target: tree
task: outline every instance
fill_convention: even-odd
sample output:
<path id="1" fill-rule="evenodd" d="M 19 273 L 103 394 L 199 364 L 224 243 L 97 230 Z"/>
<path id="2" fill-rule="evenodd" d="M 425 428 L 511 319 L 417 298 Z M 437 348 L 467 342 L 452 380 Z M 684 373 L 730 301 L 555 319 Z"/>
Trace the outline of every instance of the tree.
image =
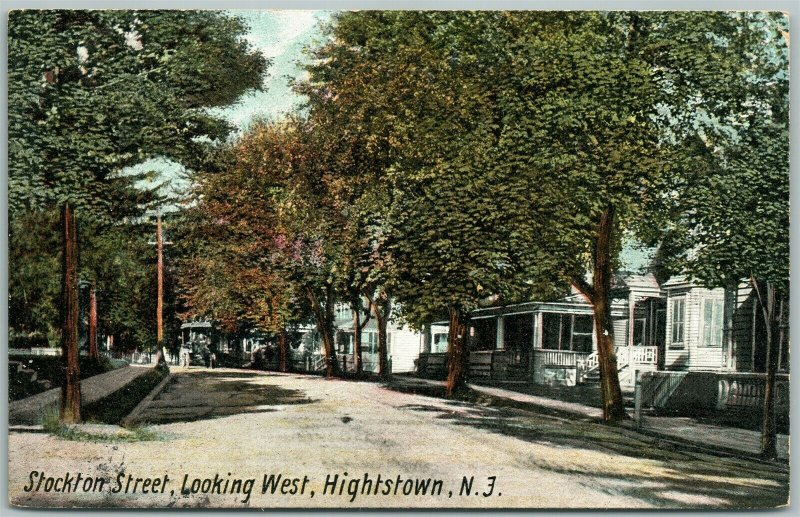
<path id="1" fill-rule="evenodd" d="M 744 278 L 752 284 L 765 326 L 766 360 L 766 381 L 761 450 L 764 457 L 773 458 L 777 456 L 774 402 L 784 307 L 788 299 L 789 277 L 789 145 L 788 21 L 783 14 L 761 13 L 725 13 L 718 15 L 716 38 L 725 42 L 725 74 L 719 73 L 683 87 L 699 99 L 694 107 L 702 116 L 685 114 L 683 118 L 695 124 L 675 125 L 676 139 L 687 152 L 673 176 L 664 178 L 661 195 L 650 202 L 650 218 L 642 221 L 641 233 L 650 244 L 660 244 L 664 250 L 664 264 L 669 271 L 688 274 L 709 287 L 735 288 Z"/>
<path id="2" fill-rule="evenodd" d="M 284 333 L 287 326 L 301 320 L 309 313 L 313 316 L 323 343 L 328 376 L 338 373 L 334 344 L 334 307 L 336 297 L 339 233 L 335 215 L 328 207 L 325 185 L 321 181 L 318 167 L 320 152 L 310 144 L 302 122 L 285 121 L 278 123 L 256 123 L 224 152 L 225 156 L 216 170 L 206 170 L 197 176 L 194 234 L 191 240 L 199 245 L 187 262 L 185 278 L 191 278 L 194 286 L 186 286 L 189 306 L 196 312 L 208 314 L 219 320 L 247 319 L 263 330 L 277 333 L 280 343 L 285 341 Z"/>
<path id="3" fill-rule="evenodd" d="M 24 208 L 60 207 L 62 214 L 62 344 L 66 375 L 62 390 L 61 419 L 66 422 L 80 421 L 80 401 L 77 360 L 77 258 L 76 211 L 95 218 L 113 218 L 116 183 L 110 178 L 124 167 L 158 154 L 189 162 L 200 159 L 209 141 L 225 135 L 225 125 L 196 108 L 230 103 L 247 88 L 258 87 L 265 62 L 261 55 L 251 51 L 241 37 L 245 27 L 235 19 L 213 12 L 167 11 L 15 11 L 9 19 L 9 204 L 12 214 Z"/>
<path id="4" fill-rule="evenodd" d="M 362 12 L 338 15 L 329 43 L 313 52 L 318 61 L 309 67 L 311 79 L 299 89 L 310 96 L 311 119 L 334 130 L 348 148 L 340 177 L 354 192 L 355 206 L 374 214 L 366 238 L 371 245 L 365 248 L 367 277 L 379 279 L 381 297 L 387 301 L 396 296 L 404 318 L 418 327 L 447 313 L 451 314 L 448 393 L 464 387 L 467 352 L 467 313 L 486 299 L 512 300 L 548 282 L 537 282 L 547 274 L 547 261 L 535 243 L 538 221 L 531 221 L 512 207 L 526 199 L 533 185 L 511 168 L 496 161 L 495 148 L 499 120 L 488 74 L 494 55 L 484 49 L 492 25 L 504 16 L 500 13 Z"/>

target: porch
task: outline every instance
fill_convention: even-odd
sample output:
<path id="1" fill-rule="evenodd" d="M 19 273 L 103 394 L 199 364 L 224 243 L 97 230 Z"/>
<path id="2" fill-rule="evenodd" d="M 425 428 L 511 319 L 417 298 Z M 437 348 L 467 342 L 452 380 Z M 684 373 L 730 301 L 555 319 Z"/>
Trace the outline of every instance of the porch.
<path id="1" fill-rule="evenodd" d="M 529 365 L 522 362 L 523 355 L 514 350 L 476 350 L 470 351 L 468 377 L 473 380 L 512 381 L 525 381 L 543 385 L 558 386 L 573 386 L 599 380 L 599 363 L 596 351 L 589 352 L 543 349 L 532 349 L 529 358 Z M 658 359 L 658 347 L 654 346 L 615 347 L 621 386 L 632 388 L 638 375 L 645 371 L 655 371 Z M 421 353 L 417 365 L 417 374 L 423 377 L 443 379 L 447 374 L 447 353 Z"/>

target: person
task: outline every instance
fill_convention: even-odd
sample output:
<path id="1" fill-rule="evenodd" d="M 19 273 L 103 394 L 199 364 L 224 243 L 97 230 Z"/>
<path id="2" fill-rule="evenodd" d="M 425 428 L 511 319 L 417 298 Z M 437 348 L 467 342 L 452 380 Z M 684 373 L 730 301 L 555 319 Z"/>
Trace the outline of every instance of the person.
<path id="1" fill-rule="evenodd" d="M 190 346 L 185 346 L 181 348 L 181 363 L 184 368 L 189 369 L 191 357 L 190 359 L 191 344 Z"/>

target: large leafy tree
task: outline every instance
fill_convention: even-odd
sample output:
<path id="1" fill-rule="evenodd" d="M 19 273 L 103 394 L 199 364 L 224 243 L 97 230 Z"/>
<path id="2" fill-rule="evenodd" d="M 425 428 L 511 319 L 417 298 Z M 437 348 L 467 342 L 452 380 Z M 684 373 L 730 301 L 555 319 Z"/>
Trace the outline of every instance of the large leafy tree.
<path id="1" fill-rule="evenodd" d="M 685 158 L 694 156 L 682 137 L 696 133 L 716 118 L 728 119 L 739 94 L 729 86 L 747 55 L 737 43 L 747 36 L 746 17 L 723 13 L 580 13 L 555 12 L 455 13 L 366 13 L 340 14 L 329 42 L 314 54 L 321 60 L 310 67 L 311 80 L 301 91 L 310 94 L 312 113 L 336 120 L 338 134 L 359 152 L 350 173 L 386 188 L 390 216 L 386 244 L 394 260 L 381 264 L 395 269 L 396 293 L 412 321 L 434 313 L 434 307 L 449 307 L 452 316 L 450 387 L 463 382 L 465 322 L 459 317 L 487 296 L 513 297 L 525 283 L 542 286 L 555 276 L 575 286 L 594 307 L 605 418 L 612 421 L 625 417 L 619 385 L 610 312 L 609 290 L 620 247 L 620 236 L 646 215 L 649 201 L 666 193 L 661 179 L 672 176 Z"/>
<path id="2" fill-rule="evenodd" d="M 308 135 L 308 127 L 298 120 L 273 123 L 257 123 L 226 149 L 216 168 L 203 170 L 197 175 L 196 204 L 187 215 L 191 229 L 190 238 L 194 248 L 184 263 L 184 278 L 192 278 L 192 285 L 185 286 L 187 302 L 192 312 L 211 316 L 220 321 L 247 321 L 261 329 L 278 334 L 281 343 L 285 343 L 285 328 L 304 319 L 310 313 L 315 321 L 324 346 L 327 374 L 332 375 L 338 372 L 333 339 L 334 308 L 337 287 L 341 227 L 332 208 L 320 167 L 321 154 Z M 285 347 L 280 357 L 286 357 Z"/>
<path id="3" fill-rule="evenodd" d="M 605 420 L 617 420 L 626 416 L 619 383 L 610 310 L 610 288 L 620 246 L 620 233 L 640 212 L 642 198 L 647 196 L 655 177 L 669 170 L 656 119 L 663 95 L 641 43 L 642 31 L 638 19 L 625 13 L 560 13 L 517 13 L 508 16 L 498 28 L 497 68 L 497 102 L 504 122 L 498 144 L 499 160 L 530 178 L 539 194 L 530 198 L 529 209 L 548 222 L 541 237 L 548 254 L 558 257 L 558 273 L 580 291 L 593 307 L 604 414 Z"/>
<path id="4" fill-rule="evenodd" d="M 228 126 L 208 115 L 201 107 L 229 104 L 248 88 L 259 88 L 266 61 L 241 38 L 245 28 L 239 20 L 214 12 L 178 11 L 15 11 L 9 17 L 9 204 L 12 215 L 23 208 L 59 207 L 62 214 L 62 342 L 66 372 L 62 393 L 61 418 L 66 421 L 80 420 L 80 400 L 77 364 L 77 242 L 75 216 L 113 220 L 117 197 L 123 193 L 112 178 L 124 167 L 156 155 L 172 157 L 191 165 L 201 160 L 210 142 L 224 135 Z"/>
<path id="5" fill-rule="evenodd" d="M 681 158 L 674 174 L 663 178 L 660 195 L 649 203 L 650 217 L 641 220 L 640 233 L 651 243 L 663 246 L 663 264 L 669 271 L 687 274 L 708 286 L 734 289 L 744 278 L 752 284 L 765 326 L 766 360 L 766 383 L 762 439 L 762 455 L 776 458 L 776 432 L 774 407 L 775 379 L 781 342 L 781 324 L 787 314 L 789 279 L 789 141 L 788 24 L 784 15 L 773 13 L 725 13 L 717 15 L 716 34 L 723 47 L 722 62 L 726 65 L 725 74 L 703 76 L 680 85 L 680 89 L 693 94 L 696 112 L 682 115 L 692 125 L 673 123 L 673 136 L 687 152 Z"/>
<path id="6" fill-rule="evenodd" d="M 514 208 L 527 199 L 532 186 L 529 179 L 497 161 L 496 148 L 500 119 L 487 73 L 491 73 L 494 56 L 484 50 L 490 27 L 503 16 L 495 13 L 365 12 L 339 15 L 329 43 L 314 52 L 319 61 L 310 67 L 311 79 L 299 89 L 310 96 L 311 119 L 334 129 L 348 147 L 344 155 L 350 159 L 337 173 L 352 190 L 356 215 L 366 222 L 362 229 L 365 241 L 360 268 L 366 279 L 377 279 L 387 301 L 389 292 L 399 303 L 402 316 L 417 327 L 444 316 L 451 318 L 449 392 L 464 386 L 466 370 L 467 313 L 491 296 L 509 300 L 528 294 L 546 272 L 547 259 L 535 244 L 538 223 Z"/>

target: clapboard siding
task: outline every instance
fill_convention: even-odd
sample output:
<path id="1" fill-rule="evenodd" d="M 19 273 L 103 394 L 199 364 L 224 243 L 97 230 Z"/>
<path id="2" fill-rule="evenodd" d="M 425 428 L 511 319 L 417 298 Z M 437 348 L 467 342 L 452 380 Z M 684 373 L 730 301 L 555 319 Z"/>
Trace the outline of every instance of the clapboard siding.
<path id="1" fill-rule="evenodd" d="M 618 319 L 613 319 L 612 321 L 614 337 L 614 346 L 628 346 L 628 339 L 629 328 L 628 324 L 629 318 L 620 318 Z M 594 345 L 596 347 L 596 341 Z"/>
<path id="2" fill-rule="evenodd" d="M 415 362 L 418 358 L 421 344 L 421 334 L 405 329 L 394 328 L 387 331 L 390 336 L 390 353 L 392 364 L 392 373 L 414 372 L 416 367 Z"/>
<path id="3" fill-rule="evenodd" d="M 691 321 L 691 328 L 687 345 L 689 349 L 689 361 L 686 367 L 690 370 L 713 370 L 723 368 L 723 346 L 709 347 L 701 345 L 703 321 L 702 309 L 704 300 L 715 300 L 724 301 L 724 289 L 709 289 L 696 287 L 690 290 L 689 296 L 690 302 L 687 307 L 687 315 Z"/>
<path id="4" fill-rule="evenodd" d="M 735 367 L 739 372 L 751 369 L 752 331 L 752 301 L 750 291 L 746 284 L 742 284 L 726 299 L 725 290 L 721 288 L 710 289 L 697 286 L 684 281 L 667 284 L 667 348 L 665 356 L 665 368 L 675 370 L 723 370 Z M 722 340 L 722 346 L 703 346 L 704 318 L 703 309 L 705 300 L 715 300 L 722 304 L 723 313 L 732 309 L 730 336 L 726 333 L 728 323 L 723 315 Z M 679 348 L 672 343 L 672 323 L 674 319 L 672 301 L 680 296 L 685 298 L 685 321 L 683 347 Z M 729 336 L 734 350 L 732 365 L 726 365 L 727 346 Z"/>

